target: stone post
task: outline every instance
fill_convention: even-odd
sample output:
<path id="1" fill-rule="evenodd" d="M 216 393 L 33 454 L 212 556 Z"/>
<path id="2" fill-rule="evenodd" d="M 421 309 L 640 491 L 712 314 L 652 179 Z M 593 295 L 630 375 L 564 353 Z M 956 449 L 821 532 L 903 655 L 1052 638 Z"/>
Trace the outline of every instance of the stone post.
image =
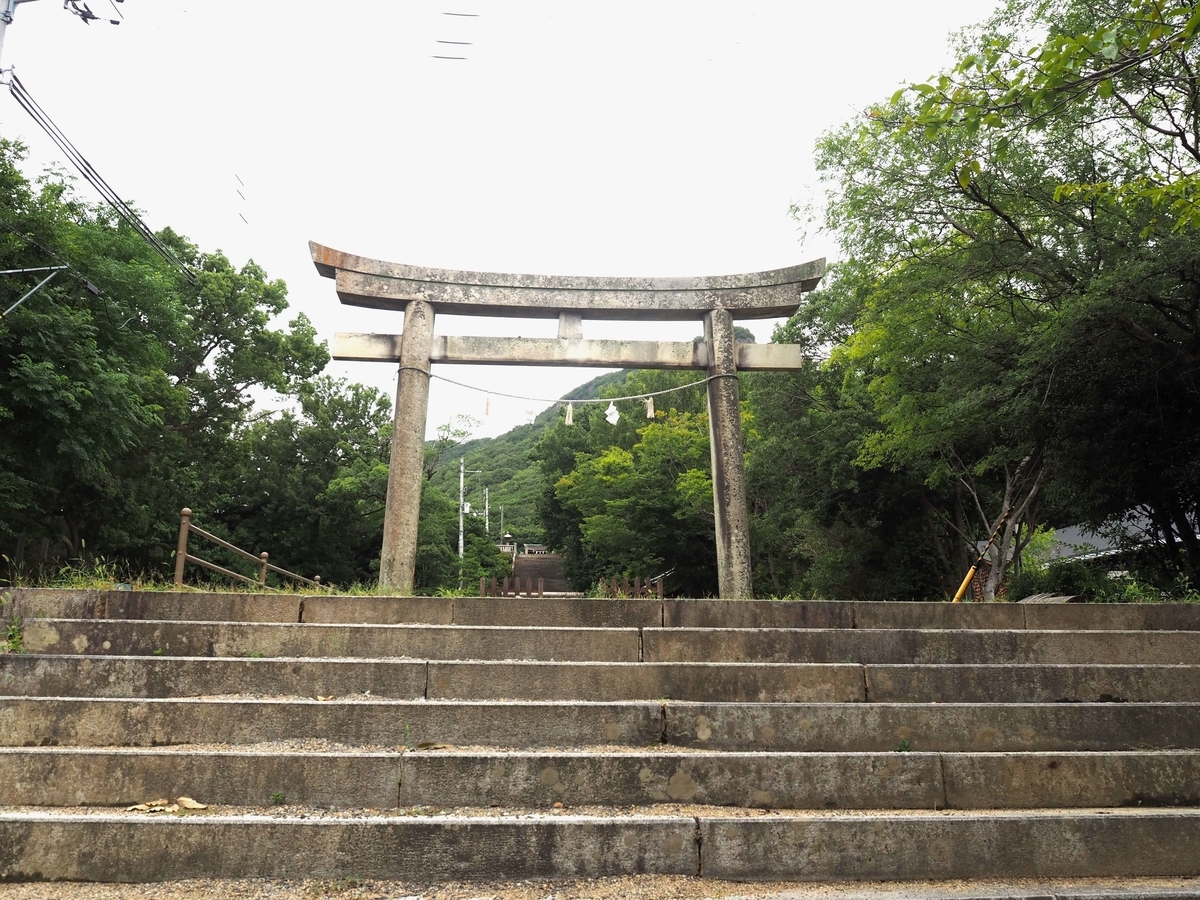
<path id="1" fill-rule="evenodd" d="M 393 433 L 391 446 L 379 585 L 382 590 L 408 597 L 413 591 L 421 490 L 423 485 L 424 448 L 429 386 L 429 371 L 435 313 L 433 307 L 425 301 L 411 300 L 405 307 Z"/>
<path id="2" fill-rule="evenodd" d="M 736 366 L 736 351 L 732 317 L 726 309 L 716 309 L 705 315 L 705 334 L 709 356 L 707 396 L 710 425 L 710 447 L 712 463 L 716 541 L 720 599 L 743 599 L 752 597 L 748 510 L 745 485 L 744 453 L 740 416 L 740 395 Z"/>

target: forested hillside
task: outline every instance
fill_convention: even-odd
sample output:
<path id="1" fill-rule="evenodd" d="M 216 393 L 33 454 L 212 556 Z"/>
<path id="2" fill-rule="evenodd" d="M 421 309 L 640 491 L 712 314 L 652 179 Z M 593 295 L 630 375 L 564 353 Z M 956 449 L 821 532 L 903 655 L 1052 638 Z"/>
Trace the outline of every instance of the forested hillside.
<path id="1" fill-rule="evenodd" d="M 497 540 L 506 531 L 519 543 L 542 543 L 547 539 L 539 507 L 543 488 L 541 472 L 532 454 L 544 431 L 563 417 L 563 408 L 551 407 L 538 414 L 531 423 L 519 426 L 494 439 L 473 439 L 468 435 L 473 424 L 469 418 L 446 424 L 441 432 L 449 436 L 456 429 L 462 439 L 460 443 L 448 440 L 431 451 L 440 461 L 432 475 L 431 483 L 449 496 L 458 497 L 458 460 L 465 457 L 465 470 L 478 472 L 465 478 L 465 499 L 471 506 L 473 515 L 485 516 L 484 487 L 489 488 L 491 529 Z M 624 373 L 609 373 L 594 378 L 570 391 L 564 399 L 578 399 L 598 397 L 603 389 L 624 379 Z"/>

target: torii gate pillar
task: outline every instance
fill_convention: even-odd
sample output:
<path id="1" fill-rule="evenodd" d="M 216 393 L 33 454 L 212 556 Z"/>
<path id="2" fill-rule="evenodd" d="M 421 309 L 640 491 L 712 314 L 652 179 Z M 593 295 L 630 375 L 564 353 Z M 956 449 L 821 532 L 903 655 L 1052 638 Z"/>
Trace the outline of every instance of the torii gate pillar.
<path id="1" fill-rule="evenodd" d="M 431 304 L 415 299 L 405 306 L 388 478 L 380 568 L 380 587 L 403 596 L 412 595 L 414 585 L 419 512 L 424 470 L 424 448 L 430 377 L 430 360 L 433 337 L 435 313 Z"/>
<path id="2" fill-rule="evenodd" d="M 740 415 L 740 394 L 736 365 L 736 345 L 731 314 L 725 309 L 715 309 L 705 316 L 705 336 L 709 351 L 707 395 L 709 416 L 719 594 L 720 598 L 741 599 L 753 597 L 750 551 L 748 506 L 745 485 L 743 440 Z"/>

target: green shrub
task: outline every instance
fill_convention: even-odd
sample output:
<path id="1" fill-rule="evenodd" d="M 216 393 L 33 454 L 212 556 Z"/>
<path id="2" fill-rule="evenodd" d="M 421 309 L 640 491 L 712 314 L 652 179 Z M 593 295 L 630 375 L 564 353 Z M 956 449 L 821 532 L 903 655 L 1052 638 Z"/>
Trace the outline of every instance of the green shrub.
<path id="1" fill-rule="evenodd" d="M 1074 560 L 1050 563 L 1041 571 L 1026 569 L 1012 579 L 1007 590 L 1007 596 L 1013 600 L 1019 600 L 1032 595 L 1047 593 L 1069 595 L 1085 595 L 1090 598 L 1105 593 L 1108 586 L 1105 574 L 1096 571 L 1083 562 Z"/>
<path id="2" fill-rule="evenodd" d="M 1110 578 L 1107 573 L 1078 560 L 1051 563 L 1042 571 L 1025 570 L 1011 580 L 1007 592 L 1008 598 L 1014 601 L 1036 594 L 1053 594 L 1081 596 L 1090 601 L 1139 603 L 1154 602 L 1200 602 L 1200 592 L 1193 588 L 1185 576 L 1179 576 L 1171 586 L 1165 588 L 1149 581 L 1125 574 Z"/>

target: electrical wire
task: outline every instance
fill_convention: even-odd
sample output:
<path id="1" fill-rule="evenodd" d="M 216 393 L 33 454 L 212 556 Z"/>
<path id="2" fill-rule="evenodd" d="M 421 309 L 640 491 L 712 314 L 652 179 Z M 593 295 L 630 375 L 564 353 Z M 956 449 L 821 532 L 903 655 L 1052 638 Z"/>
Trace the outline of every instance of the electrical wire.
<path id="1" fill-rule="evenodd" d="M 104 180 L 87 159 L 78 150 L 32 97 L 13 72 L 9 85 L 10 93 L 18 103 L 48 135 L 85 179 L 120 217 L 126 221 L 135 231 L 191 284 L 196 284 L 196 274 L 174 254 L 174 253 L 119 196 Z"/>
<path id="2" fill-rule="evenodd" d="M 531 402 L 552 404 L 559 403 L 584 404 L 589 403 L 609 403 L 623 401 L 642 400 L 677 392 L 707 384 L 712 381 L 723 378 L 737 378 L 737 373 L 719 373 L 696 381 L 670 388 L 628 396 L 576 399 L 566 397 L 552 398 L 531 397 L 501 392 L 479 387 L 450 379 L 419 367 L 401 365 L 400 370 L 414 371 L 459 387 L 488 395 Z"/>

